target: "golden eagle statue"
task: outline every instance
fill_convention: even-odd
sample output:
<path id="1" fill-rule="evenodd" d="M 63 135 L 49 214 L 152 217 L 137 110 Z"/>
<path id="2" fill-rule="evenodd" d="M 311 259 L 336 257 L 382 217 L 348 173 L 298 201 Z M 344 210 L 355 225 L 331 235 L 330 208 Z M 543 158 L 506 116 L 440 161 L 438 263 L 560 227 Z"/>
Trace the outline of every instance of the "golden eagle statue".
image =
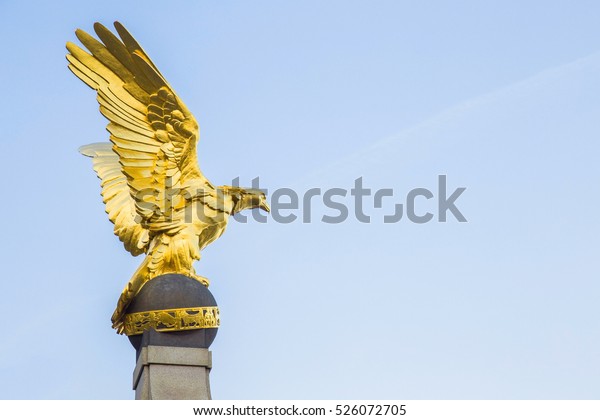
<path id="1" fill-rule="evenodd" d="M 132 255 L 148 254 L 122 292 L 112 318 L 113 328 L 123 334 L 123 317 L 130 302 L 148 280 L 163 274 L 178 273 L 192 277 L 208 286 L 208 280 L 196 274 L 192 262 L 201 258 L 200 251 L 223 234 L 230 216 L 245 209 L 258 208 L 270 211 L 265 194 L 259 190 L 227 186 L 215 187 L 204 177 L 197 162 L 196 145 L 199 138 L 198 125 L 194 117 L 137 42 L 120 23 L 115 22 L 115 28 L 121 39 L 97 22 L 94 27 L 98 40 L 78 28 L 75 35 L 90 53 L 72 43 L 67 43 L 69 68 L 77 77 L 97 92 L 100 111 L 109 121 L 110 142 L 92 144 L 81 147 L 81 153 L 92 158 L 93 167 L 101 181 L 103 201 L 110 220 L 114 225 L 114 232 Z"/>

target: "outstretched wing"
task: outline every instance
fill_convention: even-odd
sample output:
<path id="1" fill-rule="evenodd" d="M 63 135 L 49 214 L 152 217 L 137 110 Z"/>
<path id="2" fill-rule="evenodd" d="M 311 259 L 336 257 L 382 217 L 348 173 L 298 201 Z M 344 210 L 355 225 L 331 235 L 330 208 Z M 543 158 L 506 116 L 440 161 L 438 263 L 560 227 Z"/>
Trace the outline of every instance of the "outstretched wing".
<path id="1" fill-rule="evenodd" d="M 103 202 L 110 221 L 114 223 L 114 232 L 124 244 L 127 251 L 136 256 L 147 251 L 150 238 L 149 231 L 141 226 L 136 220 L 135 203 L 131 196 L 126 177 L 121 170 L 121 166 L 118 155 L 113 151 L 111 143 L 97 143 L 80 147 L 80 153 L 92 158 L 94 169 L 101 181 Z"/>
<path id="2" fill-rule="evenodd" d="M 142 226 L 151 230 L 161 230 L 177 228 L 183 221 L 182 213 L 173 213 L 168 195 L 191 187 L 202 190 L 206 194 L 216 190 L 202 174 L 197 164 L 196 145 L 199 135 L 197 122 L 140 46 L 119 22 L 114 23 L 121 40 L 98 22 L 93 26 L 100 42 L 82 30 L 77 30 L 76 34 L 89 53 L 72 43 L 67 43 L 69 67 L 74 74 L 96 91 L 101 113 L 110 121 L 107 127 L 113 147 L 135 204 L 135 211 L 140 216 Z"/>

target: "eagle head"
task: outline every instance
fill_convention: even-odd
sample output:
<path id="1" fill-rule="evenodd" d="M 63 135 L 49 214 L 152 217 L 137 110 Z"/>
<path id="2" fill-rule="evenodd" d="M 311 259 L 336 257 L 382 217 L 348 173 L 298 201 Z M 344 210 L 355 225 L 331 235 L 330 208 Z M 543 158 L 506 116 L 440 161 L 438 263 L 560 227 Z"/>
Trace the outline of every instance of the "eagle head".
<path id="1" fill-rule="evenodd" d="M 244 188 L 229 186 L 224 187 L 219 187 L 223 192 L 231 197 L 233 205 L 231 214 L 235 214 L 247 209 L 259 208 L 267 212 L 270 212 L 270 207 L 267 201 L 265 193 L 259 189 L 249 188 Z"/>

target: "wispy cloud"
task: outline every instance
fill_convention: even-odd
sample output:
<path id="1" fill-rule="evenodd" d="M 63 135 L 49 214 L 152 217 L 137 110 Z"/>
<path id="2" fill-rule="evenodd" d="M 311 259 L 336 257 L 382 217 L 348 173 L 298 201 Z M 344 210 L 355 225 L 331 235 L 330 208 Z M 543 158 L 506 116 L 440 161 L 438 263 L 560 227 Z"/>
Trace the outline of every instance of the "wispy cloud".
<path id="1" fill-rule="evenodd" d="M 560 81 L 578 77 L 579 71 L 592 69 L 600 73 L 600 50 L 591 54 L 561 65 L 545 69 L 531 76 L 481 95 L 460 102 L 412 126 L 402 130 L 395 134 L 376 141 L 344 157 L 306 175 L 297 181 L 297 185 L 311 185 L 318 181 L 325 179 L 331 174 L 346 173 L 354 173 L 358 167 L 364 167 L 365 163 L 375 165 L 390 154 L 387 153 L 390 148 L 398 148 L 426 134 L 484 107 L 498 102 L 525 97 L 550 85 Z M 396 157 L 402 160 L 402 155 Z"/>

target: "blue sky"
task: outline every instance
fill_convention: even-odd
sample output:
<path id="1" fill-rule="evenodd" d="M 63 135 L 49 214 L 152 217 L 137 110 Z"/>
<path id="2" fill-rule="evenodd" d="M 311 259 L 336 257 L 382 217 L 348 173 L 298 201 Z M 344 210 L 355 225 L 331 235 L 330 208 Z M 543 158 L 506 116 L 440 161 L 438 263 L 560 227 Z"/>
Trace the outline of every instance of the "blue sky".
<path id="1" fill-rule="evenodd" d="M 349 220 L 342 224 L 309 223 L 230 223 L 227 233 L 205 251 L 196 271 L 209 278 L 222 314 L 222 326 L 213 347 L 212 395 L 219 399 L 523 399 L 597 399 L 600 347 L 598 326 L 599 184 L 600 43 L 599 4 L 591 1 L 414 2 L 398 1 L 250 1 L 153 2 L 0 2 L 1 28 L 3 100 L 0 104 L 3 156 L 0 175 L 4 204 L 0 210 L 4 231 L 1 315 L 6 321 L 0 353 L 0 399 L 132 399 L 131 376 L 136 358 L 130 343 L 110 330 L 110 316 L 122 288 L 140 262 L 125 252 L 104 212 L 91 163 L 76 152 L 80 145 L 108 139 L 93 93 L 67 70 L 64 45 L 79 27 L 91 33 L 93 22 L 121 21 L 132 32 L 195 115 L 201 127 L 199 162 L 206 176 L 216 184 L 228 184 L 237 176 L 246 184 L 257 175 L 266 189 L 293 188 L 301 195 L 311 187 L 350 189 L 358 176 L 369 189 L 392 188 L 399 203 L 413 187 L 436 189 L 438 174 L 447 174 L 448 189 L 467 187 L 457 203 L 468 221 L 383 224 L 381 210 L 371 209 L 371 224 Z M 423 199 L 419 211 L 435 210 L 435 205 Z M 316 205 L 313 211 L 318 216 L 327 211 Z"/>

